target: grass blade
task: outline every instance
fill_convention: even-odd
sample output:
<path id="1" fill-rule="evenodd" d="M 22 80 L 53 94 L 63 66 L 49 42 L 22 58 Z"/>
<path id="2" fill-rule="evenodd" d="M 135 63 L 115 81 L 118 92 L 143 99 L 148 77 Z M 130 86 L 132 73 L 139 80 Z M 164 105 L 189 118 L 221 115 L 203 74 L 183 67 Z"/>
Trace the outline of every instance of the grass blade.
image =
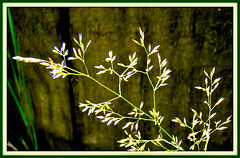
<path id="1" fill-rule="evenodd" d="M 25 114 L 23 111 L 22 107 L 20 103 L 21 102 L 19 102 L 14 90 L 13 89 L 11 84 L 9 80 L 7 78 L 7 84 L 11 94 L 12 94 L 13 98 L 16 103 L 16 104 L 21 116 L 24 123 L 26 126 L 28 124 L 26 115 Z"/>

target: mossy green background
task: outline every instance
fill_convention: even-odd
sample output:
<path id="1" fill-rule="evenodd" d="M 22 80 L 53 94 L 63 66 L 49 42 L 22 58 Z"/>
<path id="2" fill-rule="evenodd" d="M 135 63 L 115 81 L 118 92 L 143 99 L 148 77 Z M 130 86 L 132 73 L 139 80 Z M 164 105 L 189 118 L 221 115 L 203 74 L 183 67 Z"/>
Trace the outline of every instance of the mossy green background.
<path id="1" fill-rule="evenodd" d="M 215 120 L 224 120 L 233 113 L 233 8 L 163 8 L 159 7 L 131 8 L 124 7 L 94 8 L 11 8 L 16 36 L 19 42 L 22 55 L 45 59 L 52 58 L 55 62 L 63 60 L 51 51 L 54 46 L 61 47 L 62 42 L 66 42 L 69 50 L 75 45 L 71 37 L 77 38 L 79 33 L 83 33 L 83 42 L 87 43 L 90 38 L 92 41 L 86 55 L 86 60 L 90 73 L 100 81 L 113 89 L 117 90 L 118 82 L 117 78 L 107 74 L 96 76 L 97 71 L 93 66 L 101 64 L 107 66 L 104 60 L 108 55 L 108 51 L 112 50 L 117 57 L 116 62 L 128 63 L 128 54 L 136 52 L 139 59 L 138 69 L 144 68 L 145 53 L 143 49 L 134 43 L 132 39 L 139 40 L 139 25 L 147 36 L 145 41 L 153 46 L 160 44 L 159 51 L 162 59 L 167 58 L 168 62 L 167 67 L 172 70 L 171 75 L 168 81 L 168 86 L 160 88 L 156 95 L 157 109 L 164 118 L 162 125 L 170 134 L 177 135 L 179 139 L 183 139 L 183 146 L 187 149 L 190 145 L 187 139 L 189 131 L 170 121 L 176 116 L 180 118 L 186 117 L 187 122 L 191 122 L 192 114 L 191 109 L 206 112 L 207 108 L 203 102 L 206 98 L 206 94 L 194 88 L 194 86 L 204 86 L 204 77 L 203 70 L 209 71 L 216 66 L 215 78 L 222 76 L 219 87 L 214 94 L 214 101 L 218 100 L 221 96 L 225 97 L 225 101 L 216 108 L 217 113 Z M 125 122 L 119 123 L 117 127 L 112 125 L 108 127 L 93 115 L 88 116 L 78 108 L 79 103 L 88 100 L 95 102 L 103 102 L 115 96 L 86 78 L 76 77 L 53 80 L 46 69 L 40 65 L 30 64 L 24 64 L 26 79 L 32 105 L 39 146 L 39 150 L 123 150 L 116 141 L 126 137 L 121 128 Z M 137 106 L 143 100 L 145 104 L 144 110 L 151 110 L 152 100 L 151 88 L 145 76 L 138 74 L 130 78 L 128 82 L 122 85 L 123 95 Z M 8 98 L 8 139 L 21 150 L 20 146 L 11 132 L 21 135 L 28 141 L 25 130 L 13 101 L 9 93 Z M 208 150 L 223 151 L 233 150 L 232 122 L 227 130 L 214 133 L 211 137 Z M 143 136 L 150 139 L 157 136 L 158 130 L 153 124 L 146 124 L 141 124 Z M 128 113 L 132 108 L 122 100 L 114 103 L 114 109 L 124 114 Z M 75 69 L 84 70 L 82 63 L 75 62 L 70 63 Z M 12 48 L 10 35 L 8 31 L 8 47 Z M 152 56 L 152 64 L 157 63 L 157 56 Z M 157 75 L 157 67 L 152 70 L 151 76 Z M 8 79 L 13 76 L 8 68 Z M 154 151 L 159 149 L 153 146 Z"/>

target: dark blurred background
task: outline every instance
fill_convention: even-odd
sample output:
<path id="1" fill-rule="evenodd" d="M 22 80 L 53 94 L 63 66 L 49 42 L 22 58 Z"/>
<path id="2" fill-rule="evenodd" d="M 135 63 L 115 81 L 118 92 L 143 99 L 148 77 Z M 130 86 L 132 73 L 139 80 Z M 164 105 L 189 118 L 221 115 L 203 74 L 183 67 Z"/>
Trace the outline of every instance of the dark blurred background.
<path id="1" fill-rule="evenodd" d="M 136 8 L 123 8 L 119 7 L 107 8 L 27 8 L 16 7 L 11 9 L 15 32 L 19 43 L 22 56 L 46 59 L 50 57 L 56 61 L 61 62 L 61 57 L 51 51 L 55 45 L 60 48 L 63 42 L 67 43 L 67 47 L 72 53 L 72 46 L 76 47 L 72 37 L 78 38 L 79 33 L 83 33 L 83 41 L 85 45 L 91 38 L 91 42 L 86 55 L 86 61 L 89 68 L 90 74 L 106 85 L 114 89 L 118 88 L 118 79 L 108 74 L 96 76 L 95 65 L 108 65 L 103 61 L 108 55 L 108 51 L 112 50 L 117 57 L 116 62 L 128 63 L 128 55 L 136 51 L 139 58 L 139 69 L 144 68 L 145 53 L 143 49 L 134 43 L 132 39 L 139 40 L 139 26 L 145 32 L 146 44 L 151 43 L 152 47 L 160 44 L 159 52 L 162 58 L 168 60 L 167 67 L 172 70 L 167 86 L 160 88 L 156 95 L 157 109 L 164 118 L 162 125 L 170 134 L 176 135 L 179 139 L 183 139 L 183 145 L 186 149 L 192 144 L 186 139 L 190 131 L 170 121 L 177 116 L 182 119 L 184 116 L 190 123 L 193 115 L 191 109 L 207 112 L 207 107 L 203 102 L 206 98 L 206 94 L 193 86 L 205 86 L 203 70 L 209 71 L 216 66 L 215 78 L 222 77 L 219 88 L 215 91 L 213 97 L 216 102 L 221 96 L 226 98 L 216 109 L 217 113 L 213 120 L 224 120 L 233 113 L 233 8 Z M 116 126 L 110 125 L 108 127 L 93 115 L 88 116 L 79 109 L 78 105 L 87 99 L 93 102 L 103 102 L 115 96 L 88 79 L 79 77 L 68 77 L 53 80 L 47 69 L 41 65 L 23 63 L 27 87 L 29 93 L 37 136 L 39 149 L 44 151 L 55 150 L 127 150 L 120 147 L 116 141 L 125 138 L 125 134 L 121 129 L 126 122 L 121 122 Z M 123 95 L 138 106 L 143 99 L 145 105 L 145 111 L 151 110 L 152 100 L 151 88 L 145 76 L 138 74 L 130 78 L 128 83 L 123 83 Z M 7 107 L 7 127 L 8 140 L 20 150 L 24 150 L 14 135 L 21 135 L 27 143 L 31 144 L 15 103 L 12 97 L 8 92 Z M 226 130 L 217 132 L 211 135 L 208 150 L 214 150 L 229 151 L 233 150 L 232 121 Z M 148 124 L 143 123 L 140 127 L 144 138 L 155 138 L 159 131 L 152 123 Z M 128 113 L 132 108 L 121 99 L 114 103 L 114 108 L 124 114 Z M 69 65 L 76 69 L 83 70 L 83 65 L 77 61 L 72 61 Z M 8 48 L 12 51 L 11 35 L 8 27 Z M 12 81 L 12 74 L 9 68 L 7 77 Z M 156 75 L 158 69 L 153 70 L 152 76 Z M 157 64 L 157 56 L 151 60 Z M 159 150 L 154 146 L 152 150 Z"/>

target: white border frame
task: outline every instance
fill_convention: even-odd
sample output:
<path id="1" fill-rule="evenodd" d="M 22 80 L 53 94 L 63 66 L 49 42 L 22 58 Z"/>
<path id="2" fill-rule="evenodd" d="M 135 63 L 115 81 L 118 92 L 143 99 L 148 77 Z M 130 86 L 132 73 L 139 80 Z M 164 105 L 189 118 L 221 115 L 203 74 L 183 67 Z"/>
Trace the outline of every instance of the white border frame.
<path id="1" fill-rule="evenodd" d="M 238 47 L 237 49 L 238 40 L 237 36 L 238 36 L 237 22 L 238 18 L 238 3 L 176 3 L 164 3 L 158 2 L 160 3 L 3 3 L 2 13 L 3 19 L 3 26 L 2 30 L 3 34 L 3 78 L 3 113 L 2 122 L 3 126 L 2 131 L 3 135 L 2 150 L 3 155 L 29 155 L 27 156 L 35 155 L 39 156 L 44 155 L 61 155 L 70 156 L 79 155 L 83 156 L 85 155 L 89 156 L 98 155 L 111 155 L 115 156 L 122 155 L 131 155 L 129 156 L 139 155 L 143 156 L 145 155 L 149 156 L 160 155 L 158 156 L 169 155 L 174 156 L 199 155 L 203 156 L 210 155 L 221 156 L 226 155 L 224 156 L 238 155 L 237 146 L 238 135 L 237 131 L 238 127 L 238 121 L 237 114 L 238 110 L 237 103 L 238 92 L 237 89 L 238 85 L 237 81 L 238 77 L 237 75 L 238 69 L 237 65 L 238 53 Z M 186 151 L 182 152 L 164 152 L 160 151 L 142 152 L 113 151 L 51 151 L 47 152 L 43 151 L 7 151 L 7 132 L 6 134 L 7 124 L 6 120 L 7 116 L 7 77 L 7 39 L 7 7 L 233 7 L 233 69 L 233 103 L 233 139 L 233 151 L 225 152 L 220 151 L 212 152 L 211 151 L 203 152 Z"/>

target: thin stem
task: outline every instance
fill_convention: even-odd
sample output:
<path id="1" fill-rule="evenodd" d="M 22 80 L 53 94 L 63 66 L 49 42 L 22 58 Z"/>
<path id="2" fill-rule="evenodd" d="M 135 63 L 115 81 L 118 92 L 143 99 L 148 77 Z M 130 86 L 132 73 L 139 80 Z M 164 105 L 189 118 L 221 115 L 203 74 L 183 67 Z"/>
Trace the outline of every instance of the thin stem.
<path id="1" fill-rule="evenodd" d="M 116 97 L 111 99 L 107 101 L 101 103 L 99 104 L 106 103 L 116 100 L 120 98 L 119 96 Z"/>
<path id="2" fill-rule="evenodd" d="M 174 144 L 164 139 L 155 139 L 149 140 L 145 140 L 141 139 L 143 140 L 135 139 L 134 140 L 139 142 L 140 143 L 144 143 L 145 144 L 150 142 L 159 141 L 164 141 L 164 142 L 173 146 L 178 149 L 181 148 L 179 149 L 183 150 L 181 147 L 177 146 Z M 160 147 L 162 147 L 168 150 L 168 149 L 162 146 Z"/>
<path id="3" fill-rule="evenodd" d="M 121 95 L 111 89 L 104 85 L 94 78 L 88 75 L 85 76 L 94 81 L 104 88 L 116 95 L 120 97 L 123 97 Z"/>
<path id="4" fill-rule="evenodd" d="M 148 52 L 145 46 L 146 45 L 142 45 L 142 47 L 143 47 L 145 51 L 147 56 L 148 56 Z"/>
<path id="5" fill-rule="evenodd" d="M 111 71 L 114 72 L 119 78 L 120 75 L 114 70 Z"/>
<path id="6" fill-rule="evenodd" d="M 149 121 L 153 121 L 153 120 L 145 118 L 137 118 L 133 117 L 123 116 L 121 115 L 123 119 L 133 119 L 138 120 Z M 116 113 L 115 112 L 115 114 L 116 114 Z"/>
<path id="7" fill-rule="evenodd" d="M 154 86 L 148 73 L 148 72 L 147 70 L 146 74 L 149 81 L 154 91 Z M 149 59 L 148 52 L 145 46 L 143 44 L 143 47 L 146 53 L 147 57 L 147 62 Z M 147 68 L 145 69 L 148 69 L 148 65 L 147 63 Z"/>
<path id="8" fill-rule="evenodd" d="M 66 66 L 62 67 L 65 68 L 74 72 L 76 73 L 69 73 L 69 72 L 65 70 L 65 72 L 70 74 L 73 75 L 79 75 L 88 76 L 88 75 L 76 70 Z M 63 70 L 64 72 L 64 69 Z"/>
<path id="9" fill-rule="evenodd" d="M 172 140 L 173 140 L 172 136 L 166 131 L 164 130 L 162 126 L 161 126 L 159 122 L 157 124 L 162 131 Z"/>
<path id="10" fill-rule="evenodd" d="M 140 73 L 147 74 L 146 72 L 139 70 L 135 70 Z"/>
<path id="11" fill-rule="evenodd" d="M 117 75 L 119 78 L 119 85 L 118 83 L 119 88 L 118 86 L 119 91 L 119 95 L 121 95 L 121 82 L 124 75 L 128 70 L 130 67 L 127 67 L 124 71 L 124 73 L 123 71 L 121 75 L 120 75 L 116 72 L 114 71 Z"/>
<path id="12" fill-rule="evenodd" d="M 211 110 L 212 104 L 211 105 L 212 100 L 211 102 L 212 98 L 211 100 L 212 96 L 212 76 L 210 80 L 211 82 L 210 92 L 209 105 L 209 117 L 210 119 L 211 114 Z M 209 124 L 208 129 L 210 129 L 210 126 L 211 120 L 209 119 Z"/>
<path id="13" fill-rule="evenodd" d="M 211 113 L 211 104 L 212 90 L 212 77 L 210 77 L 210 83 L 211 81 L 210 85 L 211 83 L 210 87 L 208 101 L 209 105 L 209 109 L 208 122 L 208 133 L 210 131 L 211 121 L 211 117 L 210 119 Z M 209 140 L 209 136 L 207 136 L 207 139 L 205 144 L 204 151 L 208 151 L 207 150 Z"/>
<path id="14" fill-rule="evenodd" d="M 121 95 L 121 82 L 122 80 L 120 76 L 119 77 L 119 82 L 118 86 L 119 90 L 119 94 Z"/>
<path id="15" fill-rule="evenodd" d="M 207 140 L 205 146 L 204 151 L 207 151 L 208 141 L 209 143 L 209 137 L 207 135 Z"/>
<path id="16" fill-rule="evenodd" d="M 154 110 L 156 113 L 156 103 L 155 92 L 155 88 L 148 73 L 147 71 L 146 73 L 147 77 L 151 86 L 153 90 L 153 100 Z"/>
<path id="17" fill-rule="evenodd" d="M 83 62 L 87 75 L 89 75 L 89 72 L 86 65 L 84 61 L 84 60 L 83 58 Z"/>
<path id="18" fill-rule="evenodd" d="M 130 67 L 127 67 L 124 71 L 120 76 L 121 77 L 125 76 L 124 75 Z"/>
<path id="19" fill-rule="evenodd" d="M 139 118 L 127 116 L 124 116 L 120 114 L 115 112 L 111 109 L 112 110 L 106 110 L 104 111 L 109 112 L 120 117 L 122 118 L 120 119 L 133 119 L 137 120 L 135 119 L 139 120 L 148 121 L 152 121 L 152 122 L 155 120 L 144 118 L 139 117 Z M 111 99 L 113 100 L 114 99 L 115 100 L 120 97 L 116 97 L 116 98 Z M 105 102 L 101 102 L 103 103 L 107 103 L 109 101 Z"/>
<path id="20" fill-rule="evenodd" d="M 123 119 L 139 119 L 147 121 L 152 121 L 154 120 L 143 118 L 139 118 L 127 116 L 124 116 L 118 113 L 113 112 L 113 114 L 114 114 L 121 117 Z"/>
<path id="21" fill-rule="evenodd" d="M 147 77 L 153 90 L 154 90 L 154 86 L 150 77 L 147 71 L 146 73 Z"/>
<path id="22" fill-rule="evenodd" d="M 155 93 L 155 88 L 151 79 L 148 73 L 148 70 L 146 73 L 146 74 L 150 84 L 153 90 L 153 100 L 154 110 L 156 113 L 156 106 Z M 149 60 L 149 57 L 148 52 L 144 44 L 143 47 L 146 53 L 147 57 L 147 61 Z M 147 64 L 147 68 L 145 69 L 148 69 L 148 65 L 149 67 L 148 61 Z"/>
<path id="23" fill-rule="evenodd" d="M 158 79 L 158 80 L 155 86 L 155 90 L 156 90 L 160 87 L 159 83 L 160 84 L 161 79 Z M 162 68 L 159 64 L 159 76 L 163 75 L 161 74 L 162 72 L 161 73 Z"/>
<path id="24" fill-rule="evenodd" d="M 156 113 L 156 92 L 153 88 L 153 99 L 154 109 Z"/>
<path id="25" fill-rule="evenodd" d="M 143 113 L 152 120 L 154 120 L 154 118 L 149 115 L 139 108 L 137 107 L 125 98 L 126 97 L 120 96 L 123 100 L 138 110 Z"/>

